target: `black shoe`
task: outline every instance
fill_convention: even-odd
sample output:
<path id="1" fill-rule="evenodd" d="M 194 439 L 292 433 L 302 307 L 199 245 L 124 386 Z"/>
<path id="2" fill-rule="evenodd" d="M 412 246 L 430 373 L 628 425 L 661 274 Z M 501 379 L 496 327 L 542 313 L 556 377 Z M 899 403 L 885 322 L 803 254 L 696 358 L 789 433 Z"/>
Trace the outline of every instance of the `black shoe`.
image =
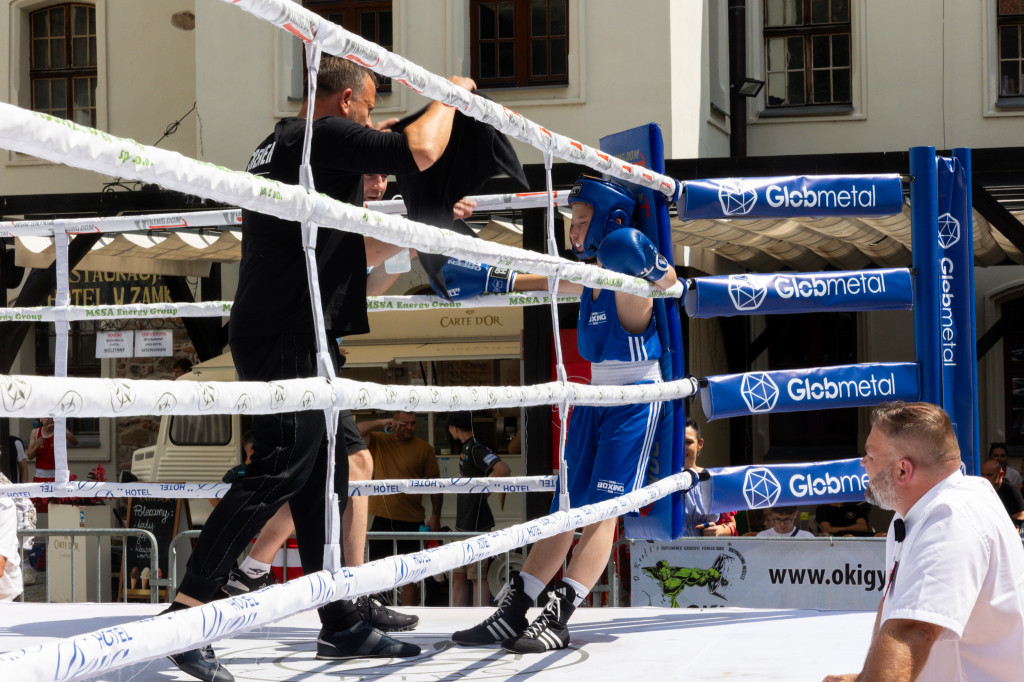
<path id="1" fill-rule="evenodd" d="M 235 596 L 252 592 L 277 583 L 276 578 L 271 570 L 257 577 L 251 577 L 243 571 L 238 569 L 233 569 L 229 575 L 228 580 L 221 588 L 223 592 L 229 596 Z"/>
<path id="2" fill-rule="evenodd" d="M 498 595 L 499 607 L 493 614 L 475 627 L 453 633 L 452 639 L 456 644 L 464 646 L 475 646 L 497 644 L 511 638 L 515 638 L 527 628 L 528 622 L 525 616 L 533 602 L 525 592 L 522 578 L 517 571 L 510 576 L 509 582 Z"/>
<path id="3" fill-rule="evenodd" d="M 542 653 L 546 651 L 566 648 L 570 640 L 567 622 L 576 608 L 572 603 L 576 593 L 574 588 L 559 580 L 548 594 L 549 602 L 541 613 L 520 636 L 502 641 L 503 649 L 515 653 Z"/>
<path id="4" fill-rule="evenodd" d="M 328 660 L 359 658 L 371 658 L 412 657 L 420 654 L 421 650 L 419 646 L 394 639 L 374 628 L 363 620 L 345 631 L 321 630 L 317 640 L 317 659 Z"/>
<path id="5" fill-rule="evenodd" d="M 382 600 L 376 595 L 365 595 L 356 599 L 356 607 L 363 620 L 383 632 L 394 632 L 407 631 L 416 628 L 419 622 L 418 616 L 399 613 L 388 608 Z"/>
<path id="6" fill-rule="evenodd" d="M 205 682 L 234 682 L 235 679 L 231 673 L 219 663 L 211 645 L 208 644 L 200 648 L 181 652 L 167 656 L 177 667 L 187 674 Z"/>

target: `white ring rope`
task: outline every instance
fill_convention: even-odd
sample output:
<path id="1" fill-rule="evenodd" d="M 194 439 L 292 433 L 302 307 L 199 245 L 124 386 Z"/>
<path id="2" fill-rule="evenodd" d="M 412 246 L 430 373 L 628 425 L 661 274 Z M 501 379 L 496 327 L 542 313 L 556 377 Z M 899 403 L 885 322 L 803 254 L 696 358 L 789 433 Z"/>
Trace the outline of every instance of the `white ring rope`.
<path id="1" fill-rule="evenodd" d="M 575 140 L 551 131 L 497 103 L 476 95 L 377 45 L 351 33 L 298 4 L 284 0 L 224 0 L 297 36 L 305 42 L 318 41 L 325 52 L 359 63 L 377 73 L 391 78 L 418 93 L 452 107 L 512 137 L 559 158 L 580 164 L 629 182 L 659 191 L 674 200 L 680 195 L 683 184 L 674 179 L 637 165 L 630 164 Z"/>
<path id="2" fill-rule="evenodd" d="M 230 487 L 228 483 L 191 483 L 141 482 L 128 483 L 85 481 L 75 480 L 65 484 L 45 483 L 23 483 L 0 486 L 0 498 L 32 498 L 89 497 L 106 498 L 129 497 L 208 499 L 221 499 Z M 525 476 L 493 478 L 382 479 L 365 481 L 349 481 L 347 496 L 369 496 L 401 493 L 412 494 L 437 494 L 551 492 L 555 489 L 556 476 Z"/>
<path id="3" fill-rule="evenodd" d="M 0 102 L 0 147 L 108 175 L 158 184 L 168 188 L 272 215 L 285 220 L 303 222 L 317 214 L 318 225 L 375 237 L 396 245 L 551 277 L 561 270 L 565 279 L 595 288 L 611 289 L 640 296 L 681 296 L 685 288 L 680 282 L 663 293 L 645 280 L 594 266 L 461 235 L 454 232 L 352 206 L 319 194 L 311 194 L 301 188 L 187 158 L 177 153 L 150 147 L 44 114 Z"/>
<path id="4" fill-rule="evenodd" d="M 73 305 L 65 307 L 65 319 L 69 321 L 94 320 L 99 321 L 185 317 L 201 318 L 228 317 L 234 303 L 230 301 L 208 301 L 193 303 L 167 303 L 78 306 Z M 384 312 L 398 310 L 425 310 L 521 307 L 551 304 L 550 295 L 540 292 L 505 294 L 486 293 L 476 297 L 451 302 L 433 295 L 408 295 L 367 297 L 367 312 Z M 59 318 L 57 306 L 35 306 L 27 307 L 0 308 L 0 322 L 26 321 L 30 322 L 53 321 Z M 579 302 L 579 294 L 558 294 L 557 299 L 558 304 Z"/>
<path id="5" fill-rule="evenodd" d="M 62 220 L 63 229 L 70 234 L 181 230 L 206 227 L 217 227 L 235 231 L 241 226 L 241 209 L 224 209 L 218 210 L 123 216 L 79 218 Z M 475 213 L 547 207 L 547 192 L 526 192 L 469 196 L 465 198 L 476 201 Z M 56 220 L 0 221 L 0 237 L 53 236 Z M 385 214 L 404 214 L 406 210 L 404 201 L 400 199 L 365 202 L 364 207 Z M 566 206 L 569 190 L 556 190 L 554 194 L 554 206 Z"/>
<path id="6" fill-rule="evenodd" d="M 618 405 L 664 401 L 691 397 L 699 391 L 698 380 L 692 377 L 670 382 L 618 386 L 552 382 L 528 386 L 462 386 L 452 387 L 385 385 L 339 378 L 328 381 L 323 378 L 292 379 L 268 382 L 221 382 L 45 377 L 22 375 L 0 375 L 0 416 L 22 418 L 27 416 L 80 417 L 119 417 L 172 414 L 267 414 L 308 410 L 337 409 L 436 412 L 546 405 L 567 401 L 574 405 Z"/>
<path id="7" fill-rule="evenodd" d="M 684 471 L 615 499 L 554 514 L 511 527 L 415 553 L 390 557 L 351 568 L 342 568 L 332 575 L 324 570 L 242 596 L 215 601 L 205 605 L 108 628 L 26 649 L 0 654 L 0 679 L 31 679 L 70 682 L 179 651 L 193 649 L 205 643 L 267 624 L 337 599 L 350 598 L 387 590 L 521 547 L 526 544 L 618 516 L 647 505 L 664 496 L 690 487 L 697 481 L 694 472 Z"/>

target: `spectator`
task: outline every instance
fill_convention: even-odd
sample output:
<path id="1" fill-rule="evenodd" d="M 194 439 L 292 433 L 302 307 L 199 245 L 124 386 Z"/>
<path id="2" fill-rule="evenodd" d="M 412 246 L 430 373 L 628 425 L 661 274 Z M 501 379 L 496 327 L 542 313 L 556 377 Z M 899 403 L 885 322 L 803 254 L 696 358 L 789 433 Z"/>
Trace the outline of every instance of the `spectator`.
<path id="1" fill-rule="evenodd" d="M 1024 479 L 1022 479 L 1022 474 L 1008 465 L 1008 451 L 1005 443 L 1001 442 L 994 442 L 990 445 L 989 458 L 997 460 L 1003 469 L 1005 479 L 1008 484 L 1020 490 Z"/>
<path id="2" fill-rule="evenodd" d="M 874 534 L 868 521 L 871 506 L 865 502 L 839 502 L 820 505 L 816 508 L 815 521 L 818 525 L 822 534 L 844 536 L 869 537 Z"/>
<path id="3" fill-rule="evenodd" d="M 15 504 L 10 498 L 0 497 L 0 602 L 10 602 L 23 592 L 23 586 L 21 570 L 21 552 L 17 535 L 18 518 Z"/>
<path id="4" fill-rule="evenodd" d="M 15 473 L 16 483 L 25 483 L 30 482 L 26 447 L 22 439 L 13 435 L 9 437 L 9 444 L 16 456 L 16 466 L 17 468 Z"/>
<path id="5" fill-rule="evenodd" d="M 808 537 L 814 537 L 812 533 L 798 528 L 795 525 L 798 513 L 797 507 L 781 507 L 772 509 L 771 515 L 765 515 L 772 520 L 773 525 L 758 533 L 756 537 L 771 538 Z"/>
<path id="6" fill-rule="evenodd" d="M 1024 667 L 1024 550 L 991 486 L 960 473 L 961 457 L 949 416 L 939 407 L 926 403 L 884 403 L 873 411 L 862 464 L 870 481 L 865 495 L 870 503 L 895 512 L 886 541 L 886 582 L 862 673 L 826 676 L 826 682 L 850 682 L 854 680 L 1019 681 Z"/>
<path id="7" fill-rule="evenodd" d="M 993 486 L 1007 512 L 1014 524 L 1019 530 L 1024 522 L 1024 497 L 1021 492 L 1006 481 L 1003 472 L 1003 468 L 999 461 L 993 458 L 986 461 L 981 467 L 981 476 L 987 479 Z"/>
<path id="8" fill-rule="evenodd" d="M 418 415 L 411 412 L 395 412 L 393 417 L 359 423 L 358 428 L 372 454 L 374 479 L 413 479 L 436 478 L 440 475 L 438 463 L 431 445 L 415 436 Z M 369 512 L 373 517 L 370 532 L 418 532 L 424 524 L 425 512 L 421 495 L 400 494 L 373 496 L 369 503 Z M 443 494 L 430 495 L 431 513 L 425 524 L 433 532 L 439 532 Z M 369 541 L 369 559 L 374 560 L 392 555 L 392 541 Z M 409 606 L 419 602 L 418 584 L 410 584 L 403 587 L 401 604 Z M 398 553 L 412 553 L 420 550 L 420 543 L 412 540 L 398 541 Z M 384 428 L 384 432 L 375 430 Z"/>
<path id="9" fill-rule="evenodd" d="M 510 467 L 474 435 L 472 412 L 463 411 L 451 413 L 448 419 L 448 433 L 460 443 L 459 476 L 465 478 L 510 476 Z M 481 606 L 489 602 L 490 593 L 486 577 L 487 559 L 455 569 L 453 576 L 453 606 Z M 494 519 L 487 501 L 488 493 L 458 494 L 457 501 L 456 530 L 463 532 L 486 532 L 494 528 Z M 488 594 L 488 602 L 481 603 L 481 594 Z"/>
<path id="10" fill-rule="evenodd" d="M 735 511 L 715 514 L 705 512 L 700 486 L 696 486 L 684 495 L 685 517 L 684 536 L 737 536 Z M 700 473 L 704 468 L 695 463 L 704 445 L 700 427 L 694 419 L 688 418 L 686 422 L 684 449 L 684 467 Z"/>
<path id="11" fill-rule="evenodd" d="M 54 438 L 55 428 L 53 419 L 49 417 L 39 419 L 38 426 L 32 431 L 29 447 L 26 453 L 27 459 L 36 463 L 36 468 L 32 482 L 53 482 L 55 478 L 55 469 Z M 49 498 L 37 498 L 33 500 L 38 513 L 47 513 Z M 78 442 L 76 436 L 69 430 L 65 429 L 67 442 L 75 446 Z"/>
<path id="12" fill-rule="evenodd" d="M 36 530 L 37 512 L 32 500 L 28 498 L 21 497 L 13 499 L 17 514 L 17 530 Z M 24 584 L 29 585 L 36 584 L 36 572 L 34 568 L 26 564 L 22 569 Z M 32 551 L 34 544 L 34 536 L 24 536 L 19 544 L 25 551 Z M 6 476 L 0 473 L 0 486 L 13 484 Z"/>
<path id="13" fill-rule="evenodd" d="M 186 358 L 179 358 L 174 363 L 172 367 L 172 372 L 175 379 L 192 371 L 193 363 Z"/>

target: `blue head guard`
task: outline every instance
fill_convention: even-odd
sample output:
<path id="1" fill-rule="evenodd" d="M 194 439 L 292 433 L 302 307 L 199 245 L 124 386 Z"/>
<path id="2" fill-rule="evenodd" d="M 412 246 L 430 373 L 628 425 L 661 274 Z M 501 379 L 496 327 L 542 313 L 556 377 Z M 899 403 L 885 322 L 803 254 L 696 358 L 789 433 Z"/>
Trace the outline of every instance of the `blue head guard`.
<path id="1" fill-rule="evenodd" d="M 615 183 L 588 176 L 581 176 L 571 190 L 568 200 L 569 205 L 579 202 L 589 205 L 593 208 L 593 215 L 588 228 L 581 251 L 576 251 L 573 245 L 574 254 L 581 260 L 596 257 L 598 246 L 610 232 L 623 227 L 631 227 L 634 222 L 634 214 L 637 204 L 637 200 L 634 194 L 622 186 Z"/>

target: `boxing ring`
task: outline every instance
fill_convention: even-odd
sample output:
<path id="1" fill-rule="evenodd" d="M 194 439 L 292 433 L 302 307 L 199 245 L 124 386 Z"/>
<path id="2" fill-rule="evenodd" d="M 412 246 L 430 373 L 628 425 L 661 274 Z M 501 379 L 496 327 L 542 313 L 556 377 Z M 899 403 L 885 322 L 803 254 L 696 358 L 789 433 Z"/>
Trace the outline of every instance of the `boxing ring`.
<path id="1" fill-rule="evenodd" d="M 616 500 L 561 511 L 533 521 L 425 551 L 347 568 L 326 552 L 325 570 L 250 594 L 160 616 L 156 605 L 4 605 L 0 644 L 0 673 L 7 679 L 190 679 L 162 657 L 216 640 L 220 659 L 240 679 L 398 678 L 551 679 L 570 670 L 600 680 L 645 673 L 684 672 L 691 679 L 785 679 L 858 669 L 870 635 L 872 613 L 742 610 L 580 609 L 573 621 L 571 648 L 530 658 L 453 647 L 447 634 L 479 621 L 481 612 L 469 608 L 420 610 L 423 626 L 408 637 L 425 651 L 414 659 L 322 663 L 314 660 L 317 619 L 312 609 L 327 602 L 390 589 L 568 530 L 673 499 L 698 482 L 692 472 L 675 470 Z M 872 300 L 864 290 L 806 304 L 846 310 L 914 309 L 918 361 L 698 378 L 676 374 L 662 384 L 638 386 L 586 386 L 567 382 L 557 343 L 559 381 L 533 386 L 421 387 L 366 384 L 335 377 L 326 361 L 319 377 L 261 384 L 66 378 L 67 323 L 90 315 L 87 309 L 68 305 L 67 245 L 74 234 L 202 225 L 236 225 L 237 213 L 38 222 L 5 226 L 3 236 L 52 235 L 57 246 L 57 294 L 55 307 L 0 311 L 0 321 L 27 314 L 57 325 L 56 377 L 1 376 L 3 416 L 53 416 L 59 430 L 67 417 L 322 411 L 330 421 L 339 409 L 427 411 L 556 405 L 563 420 L 570 405 L 607 405 L 700 398 L 709 419 L 766 412 L 872 405 L 886 398 L 925 399 L 947 405 L 960 431 L 977 441 L 976 394 L 957 351 L 972 344 L 948 343 L 947 334 L 974 334 L 951 300 L 973 304 L 973 280 L 961 261 L 949 268 L 937 250 L 970 243 L 970 208 L 954 239 L 937 234 L 940 176 L 933 148 L 912 153 L 915 271 L 891 271 L 885 300 Z M 660 299 L 671 309 L 684 294 L 692 316 L 807 312 L 790 297 L 780 305 L 778 280 L 704 278 L 660 293 L 644 280 L 557 257 L 554 247 L 554 207 L 561 198 L 550 185 L 552 158 L 568 159 L 676 202 L 683 219 L 719 204 L 720 215 L 733 216 L 720 184 L 683 183 L 552 132 L 503 107 L 476 96 L 284 0 L 226 0 L 302 38 L 314 71 L 320 49 L 355 61 L 544 151 L 549 191 L 522 197 L 548 206 L 549 255 L 493 244 L 401 218 L 394 203 L 379 211 L 342 204 L 303 186 L 286 186 L 0 103 L 0 147 L 106 174 L 148 182 L 301 223 L 308 253 L 319 229 L 343 229 L 422 251 L 544 275 L 555 282 L 550 293 L 528 303 L 550 305 L 557 330 L 558 279 Z M 735 467 L 712 471 L 705 485 L 711 511 L 857 499 L 864 487 L 856 460 L 793 466 Z M 223 495 L 223 484 L 112 484 L 69 481 L 65 443 L 56 438 L 57 481 L 52 484 L 19 484 L 0 491 L 8 496 L 138 496 L 206 497 Z M 553 477 L 509 479 L 433 481 L 430 492 L 552 491 Z M 229 315 L 230 301 L 194 304 L 103 306 L 120 317 Z M 891 197 L 879 211 L 897 212 L 904 201 L 899 177 L 860 178 Z M 795 647 L 797 632 L 814 633 L 817 641 L 843 641 L 844 647 Z M 512 297 L 491 294 L 463 305 L 523 305 Z M 781 179 L 806 195 L 815 178 Z M 796 291 L 815 284 L 802 275 L 788 275 Z M 394 297 L 408 304 L 431 305 L 435 297 Z M 955 159 L 969 179 L 969 154 L 960 149 Z M 317 294 L 312 291 L 318 336 L 324 336 Z M 405 481 L 391 486 L 423 493 L 422 482 Z M 741 188 L 738 209 L 755 218 Z M 737 290 L 761 302 L 737 305 Z M 337 546 L 338 519 L 327 524 Z M 802 494 L 792 481 L 801 475 L 807 484 Z M 371 493 L 353 482 L 348 494 Z M 967 417 L 973 395 L 974 423 Z"/>

